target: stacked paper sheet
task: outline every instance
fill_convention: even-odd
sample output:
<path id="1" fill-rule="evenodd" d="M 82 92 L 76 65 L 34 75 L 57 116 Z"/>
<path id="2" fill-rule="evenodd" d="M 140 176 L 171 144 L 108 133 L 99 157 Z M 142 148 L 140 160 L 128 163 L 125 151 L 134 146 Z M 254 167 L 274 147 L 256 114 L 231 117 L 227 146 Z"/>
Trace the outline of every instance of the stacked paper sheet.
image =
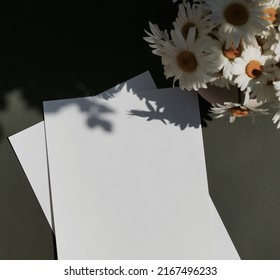
<path id="1" fill-rule="evenodd" d="M 44 102 L 44 121 L 12 136 L 9 139 L 18 157 L 48 220 L 53 228 L 56 238 L 58 259 L 240 259 L 208 193 L 207 179 L 197 94 L 193 92 L 183 92 L 178 88 L 157 89 L 148 71 L 96 96 Z"/>

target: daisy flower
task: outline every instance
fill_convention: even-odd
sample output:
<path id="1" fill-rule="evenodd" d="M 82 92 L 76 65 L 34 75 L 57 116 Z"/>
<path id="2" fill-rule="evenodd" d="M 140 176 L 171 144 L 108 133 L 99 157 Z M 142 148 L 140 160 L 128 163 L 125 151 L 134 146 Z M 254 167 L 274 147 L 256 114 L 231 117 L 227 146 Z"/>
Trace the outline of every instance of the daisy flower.
<path id="1" fill-rule="evenodd" d="M 269 109 L 264 109 L 258 108 L 261 104 L 252 99 L 250 99 L 243 103 L 245 104 L 243 104 L 230 102 L 224 102 L 224 104 L 223 105 L 219 104 L 212 104 L 212 108 L 209 111 L 217 115 L 216 118 L 220 118 L 225 116 L 229 116 L 229 120 L 232 124 L 235 120 L 237 118 L 250 116 L 253 123 L 255 122 L 255 116 L 258 115 L 266 115 L 268 114 L 267 110 Z"/>
<path id="2" fill-rule="evenodd" d="M 270 46 L 270 50 L 275 54 L 275 60 L 279 60 L 280 58 L 280 27 L 278 27 L 278 32 L 274 34 L 274 37 L 270 39 L 272 40 L 267 40 L 267 41 L 266 45 Z"/>
<path id="3" fill-rule="evenodd" d="M 271 51 L 273 54 L 274 52 L 273 48 L 275 48 L 277 43 L 278 43 L 279 37 L 277 40 L 278 33 L 276 28 L 271 28 L 264 32 L 262 36 L 256 36 L 257 41 L 259 46 L 262 48 L 263 52 L 266 52 Z"/>
<path id="4" fill-rule="evenodd" d="M 186 39 L 189 31 L 190 27 L 196 27 L 196 36 L 198 37 L 201 35 L 206 35 L 208 34 L 210 30 L 208 26 L 208 24 L 203 18 L 204 11 L 203 6 L 204 5 L 191 5 L 189 2 L 183 1 L 183 3 L 178 6 L 178 15 L 176 19 L 173 23 L 174 29 L 177 29 L 181 31 L 184 38 Z"/>
<path id="5" fill-rule="evenodd" d="M 239 45 L 237 49 L 232 46 L 226 50 L 225 45 L 226 43 L 224 39 L 219 36 L 219 34 L 212 32 L 216 39 L 213 40 L 214 43 L 211 45 L 210 49 L 211 51 L 210 56 L 215 60 L 218 65 L 218 69 L 225 79 L 227 79 L 232 80 L 233 76 L 232 72 L 232 68 L 234 60 L 241 55 L 243 48 L 242 44 Z"/>
<path id="6" fill-rule="evenodd" d="M 158 46 L 161 45 L 162 41 L 169 41 L 169 35 L 167 31 L 168 30 L 162 31 L 160 30 L 157 24 L 154 24 L 150 22 L 149 23 L 150 32 L 146 30 L 144 30 L 145 32 L 148 36 L 143 37 L 144 40 L 149 43 L 149 46 L 153 49 L 152 52 L 153 53 L 157 55 L 160 55 Z"/>
<path id="7" fill-rule="evenodd" d="M 164 73 L 167 78 L 173 77 L 173 85 L 178 80 L 181 89 L 193 90 L 197 90 L 200 88 L 207 88 L 207 83 L 211 81 L 214 78 L 210 74 L 217 72 L 216 64 L 212 62 L 208 55 L 205 51 L 211 43 L 212 39 L 207 36 L 195 39 L 196 35 L 195 28 L 191 27 L 188 33 L 187 40 L 185 40 L 181 32 L 177 30 L 172 30 L 171 32 L 172 42 L 166 42 L 160 48 L 160 52 L 162 56 L 162 63 L 164 67 Z"/>
<path id="8" fill-rule="evenodd" d="M 274 124 L 278 123 L 277 125 L 277 129 L 279 129 L 280 127 L 280 105 L 279 101 L 274 103 L 271 106 L 272 108 L 277 109 L 277 110 L 274 115 L 272 119 L 272 120 Z"/>
<path id="9" fill-rule="evenodd" d="M 220 36 L 226 40 L 226 48 L 228 49 L 233 45 L 234 48 L 237 48 L 240 44 L 242 38 L 246 44 L 252 44 L 256 46 L 257 44 L 255 37 L 255 35 L 260 35 L 263 31 L 267 29 L 269 22 L 263 18 L 265 14 L 263 11 L 267 6 L 261 5 L 254 0 L 204 0 L 207 9 L 209 9 L 210 13 L 207 17 L 211 23 L 217 26 Z"/>
<path id="10" fill-rule="evenodd" d="M 271 0 L 267 1 L 267 0 L 262 2 L 266 5 L 265 9 L 263 11 L 265 15 L 264 14 L 263 19 L 267 20 L 270 24 L 270 27 L 272 27 L 276 25 L 279 25 L 279 20 L 280 4 L 280 0 Z"/>
<path id="11" fill-rule="evenodd" d="M 277 58 L 277 55 L 273 54 L 272 55 L 270 51 L 263 52 L 265 53 L 269 53 L 270 57 L 270 58 L 266 60 L 265 68 L 265 72 L 267 72 L 268 73 L 270 77 L 269 78 L 269 83 L 270 81 L 272 82 L 276 81 L 280 79 L 280 58 Z"/>
<path id="12" fill-rule="evenodd" d="M 273 84 L 274 88 L 276 92 L 276 96 L 280 99 L 280 81 L 274 81 Z"/>
<path id="13" fill-rule="evenodd" d="M 260 84 L 256 86 L 254 90 L 251 94 L 251 98 L 256 98 L 257 102 L 263 102 L 261 103 L 270 102 L 275 102 L 278 100 L 276 94 L 277 91 L 276 90 L 273 84 L 273 81 L 269 81 L 265 84 Z"/>
<path id="14" fill-rule="evenodd" d="M 277 128 L 278 130 L 280 127 L 280 109 L 278 110 L 277 110 L 273 118 L 272 119 L 272 120 L 275 125 L 278 121 Z"/>
<path id="15" fill-rule="evenodd" d="M 169 32 L 160 30 L 158 26 L 150 23 L 150 32 L 145 31 L 148 36 L 144 38 L 150 45 L 156 55 L 160 56 L 166 78 L 173 78 L 173 86 L 178 81 L 180 89 L 194 90 L 199 91 L 200 95 L 212 104 L 211 112 L 218 118 L 228 116 L 231 123 L 238 117 L 250 116 L 254 123 L 256 115 L 267 115 L 269 110 L 275 109 L 276 112 L 272 120 L 280 129 L 280 0 L 179 0 L 172 0 L 178 3 L 178 11 L 177 16 L 173 22 L 173 29 Z M 234 103 L 236 95 L 225 94 L 232 89 L 237 90 L 242 94 L 240 102 Z M 219 90 L 224 94 L 217 97 L 209 96 L 211 86 L 216 94 Z M 266 103 L 269 105 L 269 109 L 260 108 Z"/>
<path id="16" fill-rule="evenodd" d="M 243 50 L 241 57 L 237 57 L 233 63 L 232 72 L 236 77 L 234 81 L 241 90 L 242 91 L 250 92 L 254 89 L 257 84 L 266 84 L 269 77 L 269 73 L 265 71 L 265 67 L 266 61 L 273 59 L 270 55 L 263 55 L 260 47 L 249 46 Z"/>

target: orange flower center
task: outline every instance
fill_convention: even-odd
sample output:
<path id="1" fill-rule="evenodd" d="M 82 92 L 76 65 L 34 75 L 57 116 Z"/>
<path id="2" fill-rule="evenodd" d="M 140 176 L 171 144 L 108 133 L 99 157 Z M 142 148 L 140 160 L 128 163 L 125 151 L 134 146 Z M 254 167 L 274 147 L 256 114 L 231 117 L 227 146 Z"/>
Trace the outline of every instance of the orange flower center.
<path id="1" fill-rule="evenodd" d="M 188 51 L 182 51 L 182 52 L 178 54 L 177 59 L 178 64 L 181 69 L 186 72 L 194 72 L 196 69 L 198 65 L 196 58 L 194 54 Z"/>
<path id="2" fill-rule="evenodd" d="M 233 47 L 233 44 L 229 49 L 225 49 L 225 45 L 224 44 L 223 51 L 223 55 L 227 58 L 231 60 L 235 59 L 235 58 L 240 56 L 242 51 L 241 45 L 240 45 L 236 48 Z"/>
<path id="3" fill-rule="evenodd" d="M 241 25 L 245 24 L 248 20 L 249 18 L 249 14 L 248 10 L 243 4 L 237 3 L 233 3 L 229 5 L 228 5 L 225 10 L 224 13 L 225 18 L 230 24 L 235 25 Z"/>
<path id="4" fill-rule="evenodd" d="M 233 116 L 238 117 L 244 117 L 248 115 L 249 114 L 249 110 L 247 109 L 243 109 L 239 107 L 234 107 L 230 108 L 230 111 Z"/>
<path id="5" fill-rule="evenodd" d="M 271 23 L 275 23 L 277 20 L 277 10 L 274 8 L 268 8 L 263 11 L 265 12 L 263 13 L 268 14 L 262 18 L 264 19 L 271 22 Z"/>
<path id="6" fill-rule="evenodd" d="M 188 34 L 189 30 L 191 27 L 195 27 L 195 24 L 191 22 L 188 22 L 184 24 L 181 30 L 182 34 L 185 39 L 187 39 Z"/>
<path id="7" fill-rule="evenodd" d="M 246 67 L 245 71 L 248 76 L 253 79 L 258 78 L 262 73 L 262 66 L 260 62 L 255 60 L 253 60 L 249 62 Z"/>

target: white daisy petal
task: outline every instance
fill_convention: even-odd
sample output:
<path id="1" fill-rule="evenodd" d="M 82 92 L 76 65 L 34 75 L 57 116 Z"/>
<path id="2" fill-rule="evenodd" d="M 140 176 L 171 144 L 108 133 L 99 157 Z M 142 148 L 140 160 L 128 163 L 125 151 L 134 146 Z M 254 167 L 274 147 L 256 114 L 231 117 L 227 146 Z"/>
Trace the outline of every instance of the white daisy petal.
<path id="1" fill-rule="evenodd" d="M 174 84 L 178 79 L 179 85 L 182 89 L 193 90 L 197 90 L 200 88 L 206 88 L 208 83 L 213 79 L 212 74 L 217 71 L 216 63 L 211 62 L 211 57 L 201 50 L 200 46 L 204 45 L 207 46 L 212 39 L 207 36 L 202 36 L 194 40 L 195 34 L 195 28 L 191 28 L 186 39 L 184 39 L 182 33 L 177 30 L 172 30 L 171 32 L 172 42 L 167 42 L 158 46 L 158 52 L 161 56 L 165 71 L 165 76 L 169 78 L 173 76 L 173 80 Z"/>
<path id="2" fill-rule="evenodd" d="M 224 104 L 212 104 L 212 109 L 211 107 L 210 112 L 217 115 L 216 118 L 220 118 L 224 116 L 229 116 L 229 120 L 232 124 L 235 120 L 237 118 L 250 116 L 253 123 L 254 121 L 255 123 L 255 116 L 258 115 L 266 115 L 268 114 L 267 109 L 257 108 L 263 104 L 254 101 L 250 102 L 251 100 L 245 98 L 245 102 L 243 104 L 228 102 L 224 102 Z M 279 112 L 279 116 L 280 118 L 280 114 Z"/>
<path id="3" fill-rule="evenodd" d="M 263 13 L 264 8 L 263 4 L 250 0 L 245 1 L 239 0 L 205 0 L 206 9 L 210 11 L 208 18 L 212 25 L 218 25 L 220 37 L 221 36 L 226 39 L 226 48 L 230 47 L 232 43 L 236 49 L 240 43 L 242 38 L 247 44 L 256 44 L 255 38 L 247 34 L 253 34 L 257 35 L 268 29 L 269 22 L 263 18 L 265 14 Z"/>
<path id="4" fill-rule="evenodd" d="M 266 67 L 266 62 L 268 62 L 272 59 L 272 55 L 266 55 L 262 54 L 260 47 L 247 46 L 243 51 L 240 57 L 236 58 L 233 64 L 232 68 L 232 72 L 236 77 L 234 80 L 234 82 L 242 91 L 247 90 L 248 92 L 252 91 L 260 84 L 265 85 L 267 81 L 271 78 L 269 73 L 265 71 Z"/>
<path id="5" fill-rule="evenodd" d="M 230 123 L 241 117 L 250 116 L 253 123 L 257 115 L 267 115 L 269 110 L 260 106 L 268 103 L 270 110 L 276 109 L 277 111 L 271 120 L 280 128 L 280 0 L 182 0 L 178 5 L 178 12 L 173 24 L 173 28 L 170 32 L 160 30 L 156 24 L 149 23 L 149 31 L 145 30 L 146 35 L 144 39 L 152 49 L 152 53 L 160 56 L 166 78 L 171 78 L 174 86 L 178 84 L 180 88 L 190 90 L 199 90 L 213 85 L 220 88 L 229 88 L 237 87 L 241 94 L 242 103 L 223 102 L 219 104 L 212 105 L 211 111 L 217 119 L 228 115 Z"/>

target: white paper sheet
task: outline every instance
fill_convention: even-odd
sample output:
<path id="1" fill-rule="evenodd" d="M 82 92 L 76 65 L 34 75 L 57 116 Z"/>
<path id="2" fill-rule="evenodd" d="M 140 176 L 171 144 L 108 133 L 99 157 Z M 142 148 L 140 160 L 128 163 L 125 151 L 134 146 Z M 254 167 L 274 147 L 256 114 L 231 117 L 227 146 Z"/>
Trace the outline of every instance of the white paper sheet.
<path id="1" fill-rule="evenodd" d="M 41 122 L 13 135 L 8 138 L 26 175 L 27 178 L 35 194 L 46 217 L 51 227 L 53 227 L 50 194 L 49 182 L 48 173 L 48 166 L 46 150 L 46 145 L 44 127 L 44 122 Z"/>
<path id="2" fill-rule="evenodd" d="M 193 91 L 187 94 L 176 88 L 139 92 L 126 85 L 110 99 L 106 93 L 93 97 L 51 101 L 44 102 L 44 113 L 51 186 L 55 221 L 55 230 L 59 259 L 217 259 L 211 215 L 197 96 Z"/>
<path id="3" fill-rule="evenodd" d="M 9 139 L 32 187 L 51 226 L 52 226 L 49 193 L 49 187 L 47 167 L 47 162 L 45 137 L 44 122 L 41 122 L 29 128 L 10 137 Z M 210 204 L 213 221 L 213 225 L 216 254 L 216 259 L 240 259 L 225 228 L 215 207 L 210 198 Z M 145 73 L 141 76 L 144 78 L 141 84 L 142 87 L 146 85 L 153 87 L 149 73 Z"/>
<path id="4" fill-rule="evenodd" d="M 45 134 L 44 123 L 43 121 L 11 136 L 10 141 L 28 179 L 49 222 L 52 228 L 51 210 L 49 196 L 49 189 L 47 165 Z M 214 205 L 211 199 L 210 200 L 212 217 L 217 259 L 227 259 L 232 260 L 239 259 L 239 256 Z"/>
<path id="5" fill-rule="evenodd" d="M 29 128 L 8 137 L 9 140 L 29 181 L 47 219 L 51 227 L 53 228 L 54 224 L 51 207 L 52 201 L 50 197 L 50 191 L 48 171 L 48 165 L 45 134 L 44 121 L 34 125 Z M 156 89 L 156 86 L 150 73 L 146 71 L 127 81 L 127 86 L 139 90 Z M 107 93 L 106 98 L 110 98 L 119 90 L 124 86 L 124 82 L 108 90 Z"/>

